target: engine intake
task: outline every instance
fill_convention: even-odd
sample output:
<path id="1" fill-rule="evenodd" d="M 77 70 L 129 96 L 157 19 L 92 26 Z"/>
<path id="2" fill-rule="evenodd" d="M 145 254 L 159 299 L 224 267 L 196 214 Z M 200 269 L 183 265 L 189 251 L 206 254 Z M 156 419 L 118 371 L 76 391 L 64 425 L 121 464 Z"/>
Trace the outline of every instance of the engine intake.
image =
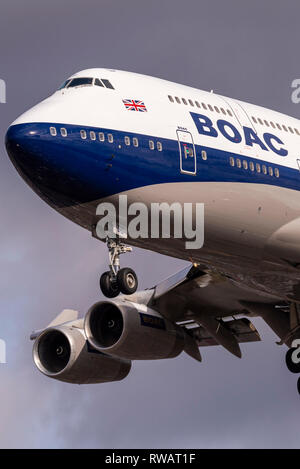
<path id="1" fill-rule="evenodd" d="M 66 382 L 79 384 L 100 383 L 121 380 L 127 376 L 131 368 L 131 362 L 104 354 L 92 348 L 84 336 L 83 330 L 75 327 L 65 325 L 47 329 L 38 336 L 33 347 L 33 357 L 35 364 L 40 371 L 47 376 Z"/>
<path id="2" fill-rule="evenodd" d="M 65 368 L 69 361 L 71 355 L 71 351 L 70 344 L 66 336 L 62 332 L 57 330 L 54 330 L 42 336 L 40 340 L 38 346 L 38 352 L 42 365 L 51 373 L 57 373 L 61 371 Z"/>
<path id="3" fill-rule="evenodd" d="M 164 318 L 157 312 L 144 305 L 122 300 L 114 301 L 103 301 L 95 303 L 89 310 L 86 315 L 84 323 L 84 328 L 87 339 L 96 349 L 114 356 L 132 360 L 139 359 L 155 359 L 172 358 L 178 355 L 183 351 L 184 345 L 184 335 L 182 329 L 168 320 Z"/>

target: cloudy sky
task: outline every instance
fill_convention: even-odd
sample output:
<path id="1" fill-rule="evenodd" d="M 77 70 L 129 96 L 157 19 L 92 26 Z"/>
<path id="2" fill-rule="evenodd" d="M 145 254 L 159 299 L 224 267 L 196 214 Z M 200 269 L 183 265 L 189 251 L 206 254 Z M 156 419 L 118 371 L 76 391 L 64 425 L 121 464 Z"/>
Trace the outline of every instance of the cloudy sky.
<path id="1" fill-rule="evenodd" d="M 98 275 L 106 269 L 107 258 L 104 246 L 85 231 L 56 213 L 34 194 L 18 175 L 9 161 L 2 143 L 0 165 L 1 261 L 0 284 L 1 312 L 0 337 L 7 342 L 7 364 L 0 364 L 0 447 L 18 448 L 181 448 L 298 448 L 300 439 L 299 398 L 296 388 L 296 377 L 288 372 L 284 363 L 285 349 L 275 344 L 276 336 L 259 320 L 255 321 L 263 339 L 261 343 L 242 346 L 244 358 L 239 360 L 220 348 L 203 350 L 203 363 L 198 363 L 184 355 L 172 360 L 153 362 L 135 362 L 129 376 L 120 383 L 86 386 L 74 386 L 47 379 L 34 368 L 31 355 L 30 331 L 44 326 L 64 308 L 78 309 L 82 314 L 101 297 L 98 287 Z M 125 0 L 53 0 L 46 2 L 35 0 L 2 0 L 0 23 L 0 77 L 7 83 L 7 104 L 0 104 L 0 136 L 2 142 L 8 125 L 21 113 L 54 91 L 64 79 L 78 70 L 93 67 L 107 67 L 149 74 L 258 104 L 298 117 L 300 107 L 291 102 L 291 81 L 299 76 L 299 1 L 253 0 L 249 2 L 213 0 Z M 151 286 L 184 266 L 185 262 L 136 249 L 127 261 L 138 273 L 141 287 Z"/>

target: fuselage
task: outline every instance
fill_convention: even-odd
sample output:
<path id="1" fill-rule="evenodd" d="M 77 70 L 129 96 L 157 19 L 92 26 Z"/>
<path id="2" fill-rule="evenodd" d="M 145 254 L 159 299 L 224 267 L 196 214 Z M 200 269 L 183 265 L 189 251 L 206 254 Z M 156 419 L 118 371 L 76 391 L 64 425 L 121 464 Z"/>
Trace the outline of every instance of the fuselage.
<path id="1" fill-rule="evenodd" d="M 90 69 L 74 74 L 64 85 L 51 96 L 20 116 L 8 129 L 6 140 L 8 154 L 21 175 L 44 200 L 65 216 L 92 232 L 95 225 L 96 208 L 101 200 L 116 202 L 119 194 L 127 194 L 128 203 L 139 201 L 149 205 L 154 202 L 205 203 L 205 239 L 203 249 L 187 251 L 182 239 L 145 239 L 129 240 L 132 244 L 165 254 L 201 263 L 226 275 L 246 286 L 280 298 L 300 300 L 297 287 L 300 277 L 297 268 L 300 263 L 300 244 L 298 240 L 300 229 L 300 155 L 298 148 L 300 141 L 300 121 L 284 114 L 201 90 L 159 79 L 133 73 L 103 69 Z"/>

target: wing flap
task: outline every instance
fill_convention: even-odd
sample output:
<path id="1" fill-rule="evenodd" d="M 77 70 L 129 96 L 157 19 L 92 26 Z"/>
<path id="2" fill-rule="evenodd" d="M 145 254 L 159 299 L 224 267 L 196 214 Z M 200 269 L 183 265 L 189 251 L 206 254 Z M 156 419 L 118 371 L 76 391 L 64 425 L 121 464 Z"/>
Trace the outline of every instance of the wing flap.
<path id="1" fill-rule="evenodd" d="M 220 321 L 224 327 L 230 331 L 234 336 L 238 343 L 256 342 L 261 340 L 260 336 L 253 323 L 246 318 L 241 318 L 228 321 Z M 200 347 L 218 345 L 220 345 L 216 340 L 203 326 L 199 326 L 192 329 L 189 329 L 196 341 L 199 348 Z"/>

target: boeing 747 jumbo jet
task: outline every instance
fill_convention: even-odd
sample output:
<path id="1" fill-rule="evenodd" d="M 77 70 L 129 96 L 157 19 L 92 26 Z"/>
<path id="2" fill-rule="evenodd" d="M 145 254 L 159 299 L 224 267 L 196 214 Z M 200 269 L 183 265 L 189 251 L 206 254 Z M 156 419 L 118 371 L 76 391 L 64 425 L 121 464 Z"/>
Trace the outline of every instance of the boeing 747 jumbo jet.
<path id="1" fill-rule="evenodd" d="M 289 348 L 285 360 L 290 371 L 300 374 L 300 121 L 281 113 L 209 92 L 134 73 L 101 68 L 82 71 L 68 78 L 54 94 L 23 114 L 11 124 L 6 135 L 6 147 L 10 158 L 20 175 L 42 199 L 63 215 L 90 231 L 93 236 L 106 240 L 109 254 L 109 270 L 101 275 L 100 286 L 107 300 L 95 303 L 82 319 L 74 310 L 64 310 L 45 329 L 33 332 L 35 365 L 47 376 L 71 383 L 98 383 L 120 380 L 129 374 L 132 360 L 172 358 L 184 351 L 201 362 L 200 347 L 220 345 L 236 356 L 241 357 L 240 343 L 260 341 L 259 334 L 249 318 L 259 315 Z M 136 274 L 132 269 L 120 266 L 120 255 L 131 250 L 132 245 L 191 261 L 190 266 L 152 288 L 138 292 Z M 161 213 L 169 207 L 169 221 L 174 221 L 174 232 L 169 236 L 158 235 L 156 226 L 146 233 L 154 206 Z M 128 213 L 116 216 L 114 225 L 112 210 L 106 222 L 113 227 L 111 234 L 101 238 L 101 223 L 112 207 L 116 209 L 120 202 L 128 208 Z M 190 227 L 196 238 L 177 235 L 189 219 L 179 208 L 190 208 Z M 137 237 L 125 222 L 127 214 L 141 235 Z M 202 229 L 196 216 L 204 214 Z M 131 218 L 139 213 L 138 220 Z"/>

